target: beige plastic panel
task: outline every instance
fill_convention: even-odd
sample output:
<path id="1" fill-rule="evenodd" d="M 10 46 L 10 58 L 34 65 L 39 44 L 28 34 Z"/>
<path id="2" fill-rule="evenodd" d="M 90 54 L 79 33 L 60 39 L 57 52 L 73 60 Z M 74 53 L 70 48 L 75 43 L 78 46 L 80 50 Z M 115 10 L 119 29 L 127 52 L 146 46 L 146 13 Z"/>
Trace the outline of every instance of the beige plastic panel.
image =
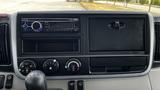
<path id="1" fill-rule="evenodd" d="M 100 79 L 84 80 L 85 82 L 85 90 L 151 90 L 149 79 L 147 74 L 146 76 L 138 77 L 122 78 L 116 78 Z M 67 90 L 67 84 L 68 80 L 49 80 L 48 82 L 48 86 L 49 90 Z M 13 86 L 12 90 L 25 90 L 25 85 L 24 80 L 22 80 L 18 78 L 15 75 L 14 78 Z M 159 89 L 158 88 L 158 84 L 155 90 L 159 90 L 160 90 L 160 86 L 159 84 Z M 160 84 L 160 73 L 159 74 L 159 80 L 158 80 Z M 4 74 L 6 75 L 9 73 L 0 73 L 0 74 Z M 156 73 L 155 77 L 157 75 Z M 155 80 L 157 79 L 155 78 L 154 78 Z M 4 90 L 6 89 L 1 89 Z M 152 76 L 154 76 L 153 74 Z M 154 83 L 156 83 L 155 81 Z"/>
<path id="2" fill-rule="evenodd" d="M 101 79 L 97 80 L 86 80 L 86 90 L 151 90 L 150 85 L 149 78 L 148 80 L 148 75 L 146 76 L 140 77 L 124 78 L 119 78 L 109 79 L 105 79 L 99 80 Z"/>
<path id="3" fill-rule="evenodd" d="M 160 67 L 158 68 L 152 69 L 149 74 L 150 78 L 150 81 L 152 86 L 152 90 L 160 90 Z"/>

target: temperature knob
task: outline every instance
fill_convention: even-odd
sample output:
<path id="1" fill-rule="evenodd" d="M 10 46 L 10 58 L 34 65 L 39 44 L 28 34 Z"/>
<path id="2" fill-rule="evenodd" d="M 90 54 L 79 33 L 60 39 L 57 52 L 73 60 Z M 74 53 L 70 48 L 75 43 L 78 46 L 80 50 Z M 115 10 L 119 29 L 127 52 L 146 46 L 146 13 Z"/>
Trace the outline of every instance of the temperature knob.
<path id="1" fill-rule="evenodd" d="M 43 70 L 44 68 L 45 73 L 50 74 L 57 72 L 59 68 L 59 62 L 55 59 L 48 59 L 44 62 L 43 66 Z"/>
<path id="2" fill-rule="evenodd" d="M 34 70 L 36 70 L 36 63 L 34 61 L 30 60 L 25 60 L 21 62 L 19 66 L 19 70 L 23 75 L 27 75 L 29 73 Z"/>
<path id="3" fill-rule="evenodd" d="M 73 59 L 68 59 L 70 60 L 66 63 L 65 67 L 67 70 L 68 71 L 72 73 L 76 73 L 80 70 L 81 64 L 81 62 L 77 59 L 71 58 Z"/>
<path id="4" fill-rule="evenodd" d="M 41 22 L 37 21 L 34 21 L 31 25 L 32 30 L 36 32 L 38 32 L 42 31 L 42 26 Z"/>

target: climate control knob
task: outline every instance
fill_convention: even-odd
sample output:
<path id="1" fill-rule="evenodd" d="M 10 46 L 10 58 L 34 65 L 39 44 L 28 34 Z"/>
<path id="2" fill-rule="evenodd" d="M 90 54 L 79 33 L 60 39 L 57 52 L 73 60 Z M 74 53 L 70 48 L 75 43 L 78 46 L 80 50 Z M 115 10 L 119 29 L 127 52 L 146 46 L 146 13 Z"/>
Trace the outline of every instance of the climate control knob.
<path id="1" fill-rule="evenodd" d="M 48 59 L 44 62 L 43 67 L 43 69 L 46 74 L 52 74 L 58 71 L 59 67 L 59 62 L 55 59 Z"/>
<path id="2" fill-rule="evenodd" d="M 67 70 L 68 71 L 72 73 L 76 73 L 80 70 L 81 66 L 81 62 L 77 59 L 74 58 L 70 59 L 69 59 L 66 64 L 65 67 Z"/>
<path id="3" fill-rule="evenodd" d="M 19 66 L 19 71 L 22 73 L 20 74 L 26 75 L 30 73 L 31 71 L 36 70 L 36 63 L 32 60 L 25 60 L 21 62 Z"/>
<path id="4" fill-rule="evenodd" d="M 41 32 L 42 30 L 42 26 L 41 22 L 37 21 L 34 21 L 31 25 L 32 30 L 35 32 Z"/>

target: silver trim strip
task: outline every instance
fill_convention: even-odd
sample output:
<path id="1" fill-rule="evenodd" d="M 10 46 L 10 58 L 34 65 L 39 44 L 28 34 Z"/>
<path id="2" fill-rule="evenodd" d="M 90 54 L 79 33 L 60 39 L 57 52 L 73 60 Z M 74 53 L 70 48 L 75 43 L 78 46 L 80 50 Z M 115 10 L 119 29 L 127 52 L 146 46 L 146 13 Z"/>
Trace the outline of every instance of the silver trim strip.
<path id="1" fill-rule="evenodd" d="M 129 54 L 131 55 L 127 54 L 125 54 L 119 55 L 121 54 L 109 55 L 95 55 L 91 54 L 93 55 L 70 55 L 62 56 L 58 55 L 60 56 L 56 55 L 54 56 L 55 58 L 60 57 L 101 57 L 105 56 L 110 57 L 116 56 L 120 57 L 127 56 L 135 56 L 139 57 L 144 56 L 148 56 L 150 55 L 138 54 L 140 55 L 134 54 Z M 41 58 L 53 58 L 53 56 L 43 56 L 35 55 L 36 57 Z M 33 58 L 33 56 L 25 56 L 25 58 Z M 20 57 L 18 58 L 22 58 L 24 57 Z M 61 53 L 60 52 L 60 54 L 61 54 Z M 34 56 L 34 58 L 35 58 L 35 57 Z"/>
<path id="2" fill-rule="evenodd" d="M 148 74 L 150 72 L 152 65 L 154 50 L 155 41 L 154 37 L 155 39 L 154 30 L 154 23 L 153 19 L 154 20 L 152 15 L 150 14 L 148 14 L 150 23 L 150 50 L 149 65 L 147 69 L 145 69 L 147 70 L 141 73 L 125 74 L 108 75 L 88 75 L 72 76 L 48 76 L 47 79 L 89 79 L 104 78 L 122 77 L 127 77 L 140 76 Z M 16 39 L 17 41 L 16 36 L 16 30 L 17 32 L 16 28 L 17 18 L 17 13 L 16 13 L 12 15 L 11 18 L 11 40 L 12 50 L 14 69 L 16 76 L 17 76 L 22 79 L 25 79 L 25 75 L 24 77 L 18 70 L 17 57 L 17 48 L 16 41 L 17 43 Z M 143 14 L 145 13 L 127 12 L 129 13 L 123 12 L 125 13 L 121 12 L 117 12 L 115 13 L 130 14 Z M 70 11 L 66 12 L 68 13 L 72 13 L 71 14 L 75 12 L 72 11 L 68 12 Z M 54 13 L 59 13 L 57 12 L 51 12 Z M 108 12 L 108 13 L 112 13 L 113 12 Z M 81 11 L 78 12 L 81 13 Z M 48 12 L 43 12 L 46 13 Z M 107 12 L 105 12 L 106 13 L 107 15 Z M 34 11 L 33 13 L 35 13 Z M 78 13 L 77 11 L 76 13 Z M 93 13 L 92 11 L 91 13 Z M 96 13 L 95 11 L 94 13 Z"/>

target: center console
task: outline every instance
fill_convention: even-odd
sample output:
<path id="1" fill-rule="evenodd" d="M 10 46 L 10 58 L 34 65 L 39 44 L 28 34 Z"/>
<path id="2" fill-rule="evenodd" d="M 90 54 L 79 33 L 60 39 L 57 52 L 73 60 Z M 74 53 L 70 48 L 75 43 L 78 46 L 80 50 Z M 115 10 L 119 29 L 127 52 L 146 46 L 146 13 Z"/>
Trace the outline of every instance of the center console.
<path id="1" fill-rule="evenodd" d="M 16 75 L 23 79 L 24 79 L 27 74 L 34 70 L 40 70 L 45 73 L 46 77 L 49 79 L 72 79 L 95 78 L 117 77 L 130 76 L 134 76 L 143 75 L 149 72 L 152 63 L 153 57 L 154 33 L 152 25 L 152 17 L 148 14 L 144 13 L 110 12 L 99 12 L 93 11 L 85 12 L 81 11 L 77 12 L 69 12 L 23 12 L 15 14 L 12 18 L 16 19 L 12 21 L 12 25 L 15 26 L 11 32 L 11 42 L 13 47 L 12 49 L 14 68 Z"/>

